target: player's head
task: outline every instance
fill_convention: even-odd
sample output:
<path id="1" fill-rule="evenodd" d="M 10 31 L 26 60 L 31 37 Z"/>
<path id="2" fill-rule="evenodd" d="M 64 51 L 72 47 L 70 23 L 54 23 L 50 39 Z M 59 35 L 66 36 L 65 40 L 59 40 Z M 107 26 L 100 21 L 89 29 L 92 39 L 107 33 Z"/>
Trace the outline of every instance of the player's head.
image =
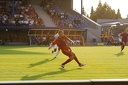
<path id="1" fill-rule="evenodd" d="M 58 33 L 60 37 L 64 35 L 64 31 L 63 30 L 59 30 Z"/>

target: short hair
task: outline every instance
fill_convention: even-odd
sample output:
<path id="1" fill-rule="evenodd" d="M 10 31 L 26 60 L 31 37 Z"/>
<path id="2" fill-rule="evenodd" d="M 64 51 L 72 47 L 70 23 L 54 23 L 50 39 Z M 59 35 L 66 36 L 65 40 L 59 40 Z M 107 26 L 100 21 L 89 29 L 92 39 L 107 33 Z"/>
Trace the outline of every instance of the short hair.
<path id="1" fill-rule="evenodd" d="M 57 33 L 65 32 L 61 29 L 57 31 L 59 32 Z"/>

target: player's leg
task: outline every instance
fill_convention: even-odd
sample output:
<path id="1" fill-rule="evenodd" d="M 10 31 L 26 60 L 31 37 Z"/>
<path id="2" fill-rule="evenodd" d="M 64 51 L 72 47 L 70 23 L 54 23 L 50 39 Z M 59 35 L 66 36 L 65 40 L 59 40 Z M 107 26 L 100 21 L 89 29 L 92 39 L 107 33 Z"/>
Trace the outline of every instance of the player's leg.
<path id="1" fill-rule="evenodd" d="M 80 67 L 86 65 L 81 63 L 80 63 L 78 59 L 75 54 L 76 53 L 71 52 L 71 55 L 72 57 L 77 63 Z"/>
<path id="2" fill-rule="evenodd" d="M 64 65 L 70 62 L 74 59 L 78 64 L 80 67 L 86 65 L 81 63 L 80 63 L 78 59 L 77 58 L 74 53 L 68 50 L 65 50 L 61 52 L 69 57 L 69 59 L 67 59 L 64 63 L 60 64 L 62 65 L 60 66 L 64 68 Z"/>
<path id="3" fill-rule="evenodd" d="M 123 51 L 125 46 L 125 42 L 122 42 L 121 49 L 121 51 Z"/>
<path id="4" fill-rule="evenodd" d="M 56 52 L 57 50 L 57 48 L 54 48 L 52 51 L 52 53 Z"/>
<path id="5" fill-rule="evenodd" d="M 64 62 L 61 64 L 61 66 L 63 69 L 65 65 L 73 60 L 73 56 L 71 54 L 71 49 L 69 48 L 66 50 L 62 50 L 62 53 L 70 58 L 68 59 Z"/>
<path id="6" fill-rule="evenodd" d="M 73 60 L 73 58 L 71 58 L 70 53 L 72 53 L 68 50 L 62 50 L 62 53 L 70 58 L 68 59 L 60 65 L 62 66 L 60 67 L 64 68 L 65 65 Z"/>
<path id="7" fill-rule="evenodd" d="M 66 64 L 72 61 L 71 59 L 67 59 L 64 63 L 61 64 L 61 67 L 64 68 Z"/>
<path id="8" fill-rule="evenodd" d="M 58 47 L 56 44 L 55 44 L 53 48 L 52 53 L 56 52 Z"/>
<path id="9" fill-rule="evenodd" d="M 57 57 L 60 51 L 60 49 L 57 50 L 59 51 L 57 51 L 55 56 L 53 57 L 56 58 Z"/>

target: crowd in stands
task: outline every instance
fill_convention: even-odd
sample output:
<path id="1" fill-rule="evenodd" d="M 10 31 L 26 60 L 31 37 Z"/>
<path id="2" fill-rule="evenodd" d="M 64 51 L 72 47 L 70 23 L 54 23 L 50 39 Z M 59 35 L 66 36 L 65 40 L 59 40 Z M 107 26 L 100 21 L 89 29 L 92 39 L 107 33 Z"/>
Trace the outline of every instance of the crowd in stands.
<path id="1" fill-rule="evenodd" d="M 0 3 L 0 25 L 3 26 L 44 26 L 44 24 L 43 20 L 39 17 L 35 11 L 35 9 L 33 8 L 28 0 L 14 0 L 14 2 L 13 4 L 12 0 L 1 0 Z"/>
<path id="2" fill-rule="evenodd" d="M 82 27 L 87 27 L 87 24 L 84 19 L 81 18 L 81 16 L 79 16 L 66 12 L 68 11 L 63 11 L 63 10 L 58 7 L 60 6 L 57 6 L 55 2 L 51 0 L 46 0 L 48 1 L 44 0 L 46 2 L 43 2 L 43 6 L 42 4 L 44 10 L 45 10 L 52 19 L 55 24 L 59 27 L 65 27 L 72 28 L 77 27 L 75 28 Z"/>
<path id="3" fill-rule="evenodd" d="M 45 26 L 43 21 L 38 15 L 35 11 L 35 9 L 33 8 L 28 0 L 14 0 L 14 3 L 13 0 L 0 0 L 0 25 L 3 26 Z M 42 0 L 43 2 L 42 6 L 43 6 L 44 9 L 52 19 L 55 24 L 59 27 L 67 27 L 71 28 L 78 27 L 86 27 L 87 25 L 87 23 L 79 16 L 71 14 L 66 11 L 64 11 L 57 6 L 55 2 L 52 0 Z"/>

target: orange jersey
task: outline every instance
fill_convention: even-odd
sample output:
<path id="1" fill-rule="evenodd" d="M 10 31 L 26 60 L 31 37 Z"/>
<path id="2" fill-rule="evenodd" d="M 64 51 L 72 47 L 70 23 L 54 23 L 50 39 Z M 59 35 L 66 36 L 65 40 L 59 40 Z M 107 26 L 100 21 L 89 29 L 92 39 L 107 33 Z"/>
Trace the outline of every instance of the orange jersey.
<path id="1" fill-rule="evenodd" d="M 124 32 L 119 35 L 122 37 L 122 42 L 125 42 L 126 44 L 127 40 L 128 34 Z"/>
<path id="2" fill-rule="evenodd" d="M 104 38 L 107 38 L 109 36 L 106 34 L 104 34 Z"/>
<path id="3" fill-rule="evenodd" d="M 53 46 L 54 44 L 58 44 L 56 45 L 61 49 L 65 49 L 69 48 L 66 43 L 67 43 L 68 38 L 66 38 L 68 37 L 64 35 L 64 36 L 56 38 L 53 42 Z"/>
<path id="4" fill-rule="evenodd" d="M 53 42 L 53 46 L 55 44 L 57 44 L 58 48 L 61 49 L 62 53 L 68 56 L 69 58 L 71 55 L 71 53 L 72 51 L 70 47 L 66 45 L 66 43 L 68 39 L 65 35 L 64 36 L 56 38 Z"/>

